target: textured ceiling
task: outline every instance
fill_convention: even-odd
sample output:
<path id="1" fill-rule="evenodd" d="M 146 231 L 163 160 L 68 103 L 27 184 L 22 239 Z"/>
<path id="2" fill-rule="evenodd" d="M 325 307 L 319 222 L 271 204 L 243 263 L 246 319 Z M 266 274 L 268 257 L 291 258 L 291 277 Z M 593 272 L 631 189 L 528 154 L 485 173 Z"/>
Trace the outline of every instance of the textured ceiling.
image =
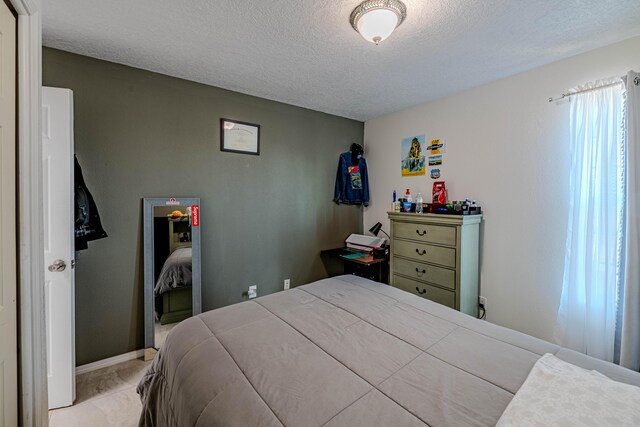
<path id="1" fill-rule="evenodd" d="M 325 112 L 364 121 L 428 101 L 640 34 L 640 1 L 634 0 L 404 0 L 408 10 L 407 19 L 389 38 L 377 46 L 366 41 L 349 26 L 349 15 L 360 0 L 45 0 L 43 4 L 43 43 L 47 46 Z"/>

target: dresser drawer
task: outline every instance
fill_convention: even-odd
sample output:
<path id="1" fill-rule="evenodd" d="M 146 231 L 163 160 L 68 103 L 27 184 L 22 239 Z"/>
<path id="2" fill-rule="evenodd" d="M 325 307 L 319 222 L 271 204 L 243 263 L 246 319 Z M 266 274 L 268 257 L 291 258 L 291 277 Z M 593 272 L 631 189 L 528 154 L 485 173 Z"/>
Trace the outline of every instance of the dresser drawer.
<path id="1" fill-rule="evenodd" d="M 428 282 L 452 289 L 455 289 L 455 270 L 453 270 L 412 261 L 398 258 L 394 258 L 393 263 L 393 273 L 401 274 L 414 279 Z"/>
<path id="2" fill-rule="evenodd" d="M 394 275 L 394 286 L 398 288 L 425 298 L 449 307 L 455 309 L 456 295 L 454 291 L 450 291 L 418 282 L 406 278 L 398 275 Z"/>
<path id="3" fill-rule="evenodd" d="M 456 227 L 433 225 L 415 223 L 397 222 L 394 225 L 393 237 L 396 238 L 409 239 L 432 243 L 454 246 L 456 245 Z"/>
<path id="4" fill-rule="evenodd" d="M 453 248 L 449 248 L 424 244 L 420 243 L 400 240 L 395 240 L 394 242 L 393 255 L 410 258 L 419 261 L 432 263 L 454 268 L 456 265 L 456 250 Z"/>

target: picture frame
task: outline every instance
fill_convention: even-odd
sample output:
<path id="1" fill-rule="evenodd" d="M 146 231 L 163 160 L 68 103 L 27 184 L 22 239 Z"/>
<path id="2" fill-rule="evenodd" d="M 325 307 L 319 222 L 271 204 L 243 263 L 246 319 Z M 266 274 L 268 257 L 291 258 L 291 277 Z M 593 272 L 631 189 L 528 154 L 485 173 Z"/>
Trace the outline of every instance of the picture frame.
<path id="1" fill-rule="evenodd" d="M 222 118 L 220 120 L 220 151 L 244 154 L 260 155 L 260 125 L 251 123 Z"/>

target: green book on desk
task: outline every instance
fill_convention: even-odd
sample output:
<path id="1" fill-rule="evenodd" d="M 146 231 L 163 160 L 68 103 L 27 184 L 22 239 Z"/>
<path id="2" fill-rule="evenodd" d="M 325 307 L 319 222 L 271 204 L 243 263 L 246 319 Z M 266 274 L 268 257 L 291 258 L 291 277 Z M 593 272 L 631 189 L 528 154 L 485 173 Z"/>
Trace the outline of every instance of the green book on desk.
<path id="1" fill-rule="evenodd" d="M 354 253 L 346 255 L 339 255 L 342 257 L 348 259 L 354 259 L 366 256 L 369 254 L 358 252 L 356 253 Z"/>

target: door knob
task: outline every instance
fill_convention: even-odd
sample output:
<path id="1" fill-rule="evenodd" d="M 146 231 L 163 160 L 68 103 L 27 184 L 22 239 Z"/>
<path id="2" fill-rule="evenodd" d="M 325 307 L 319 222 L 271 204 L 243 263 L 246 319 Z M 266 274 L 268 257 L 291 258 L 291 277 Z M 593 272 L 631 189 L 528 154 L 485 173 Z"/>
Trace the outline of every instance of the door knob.
<path id="1" fill-rule="evenodd" d="M 56 259 L 52 264 L 48 266 L 48 270 L 51 272 L 59 272 L 64 271 L 66 267 L 66 263 L 62 260 L 60 259 Z"/>

